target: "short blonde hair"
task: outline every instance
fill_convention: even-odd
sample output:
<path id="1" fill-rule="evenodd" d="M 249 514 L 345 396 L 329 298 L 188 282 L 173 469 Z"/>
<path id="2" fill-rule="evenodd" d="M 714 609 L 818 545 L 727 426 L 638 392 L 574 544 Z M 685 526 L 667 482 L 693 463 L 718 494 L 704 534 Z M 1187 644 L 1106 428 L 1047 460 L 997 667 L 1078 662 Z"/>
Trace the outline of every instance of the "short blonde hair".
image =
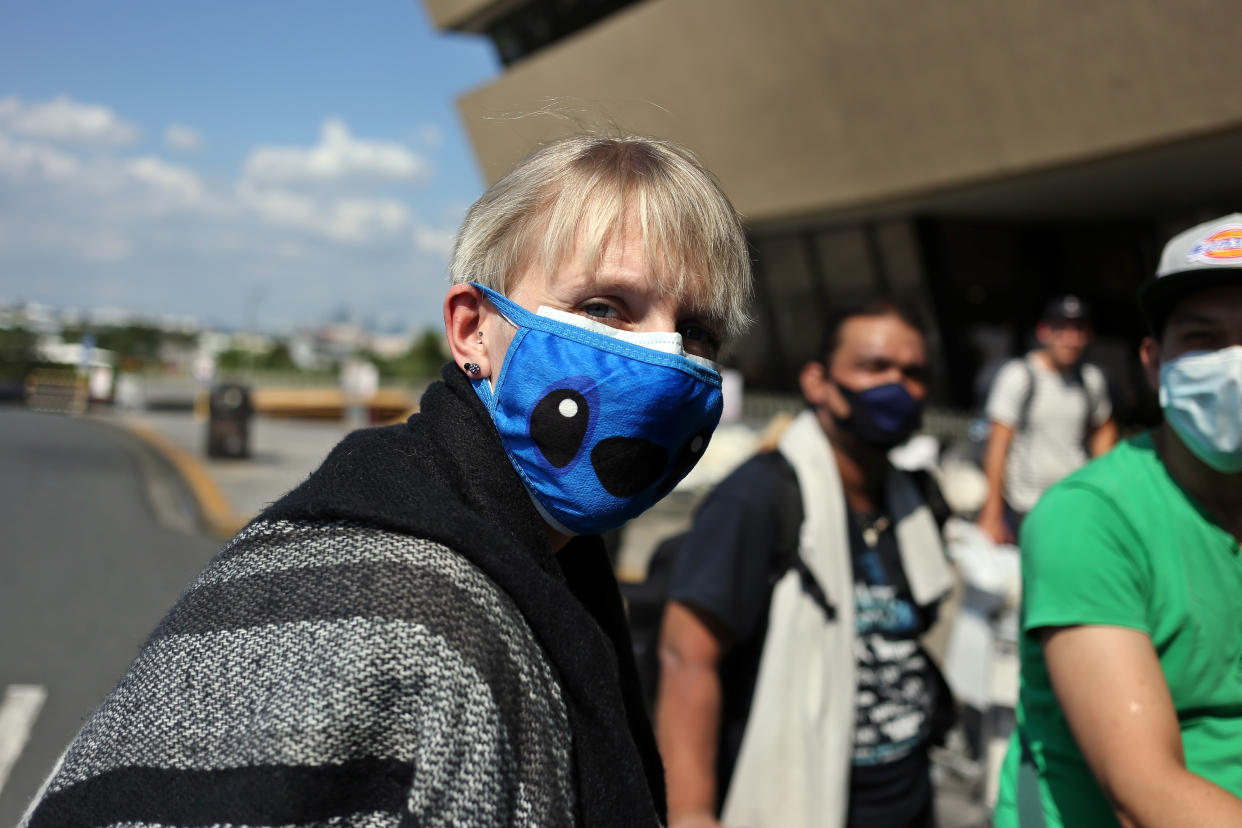
<path id="1" fill-rule="evenodd" d="M 580 245 L 586 261 L 593 267 L 607 242 L 632 216 L 639 222 L 647 259 L 656 262 L 661 295 L 689 295 L 694 309 L 720 326 L 719 335 L 730 340 L 748 328 L 752 281 L 749 252 L 741 219 L 716 180 L 687 149 L 669 141 L 643 137 L 574 136 L 548 144 L 517 164 L 471 207 L 458 234 L 449 271 L 453 284 L 477 282 L 507 295 L 517 277 L 534 263 L 549 274 L 563 265 Z"/>

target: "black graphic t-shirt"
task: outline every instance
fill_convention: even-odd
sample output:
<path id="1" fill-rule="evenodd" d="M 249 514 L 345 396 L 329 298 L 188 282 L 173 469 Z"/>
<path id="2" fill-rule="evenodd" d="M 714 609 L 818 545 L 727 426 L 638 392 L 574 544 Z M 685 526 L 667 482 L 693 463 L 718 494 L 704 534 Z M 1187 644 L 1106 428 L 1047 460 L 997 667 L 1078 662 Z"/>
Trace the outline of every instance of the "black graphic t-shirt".
<path id="1" fill-rule="evenodd" d="M 895 533 L 886 516 L 850 514 L 850 542 L 853 561 L 856 629 L 855 652 L 857 667 L 856 714 L 853 755 L 854 766 L 886 764 L 909 754 L 926 739 L 935 702 L 930 663 L 917 638 L 926 630 L 928 621 L 913 600 L 901 564 Z"/>
<path id="2" fill-rule="evenodd" d="M 856 627 L 855 650 L 857 677 L 849 825 L 923 825 L 930 815 L 931 791 L 924 751 L 938 694 L 929 659 L 918 639 L 935 619 L 915 605 L 901 563 L 895 531 L 883 516 L 850 514 L 850 543 L 853 567 Z"/>

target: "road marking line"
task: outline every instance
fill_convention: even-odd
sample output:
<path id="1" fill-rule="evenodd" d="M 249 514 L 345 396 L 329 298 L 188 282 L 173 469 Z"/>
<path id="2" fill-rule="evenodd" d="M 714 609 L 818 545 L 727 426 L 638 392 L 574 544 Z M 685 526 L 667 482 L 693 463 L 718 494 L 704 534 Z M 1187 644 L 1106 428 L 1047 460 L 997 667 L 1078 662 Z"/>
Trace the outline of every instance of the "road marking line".
<path id="1" fill-rule="evenodd" d="M 46 698 L 46 692 L 42 686 L 13 684 L 7 686 L 3 699 L 0 703 L 0 790 L 2 790 L 13 766 L 16 762 L 29 738 L 30 732 Z"/>

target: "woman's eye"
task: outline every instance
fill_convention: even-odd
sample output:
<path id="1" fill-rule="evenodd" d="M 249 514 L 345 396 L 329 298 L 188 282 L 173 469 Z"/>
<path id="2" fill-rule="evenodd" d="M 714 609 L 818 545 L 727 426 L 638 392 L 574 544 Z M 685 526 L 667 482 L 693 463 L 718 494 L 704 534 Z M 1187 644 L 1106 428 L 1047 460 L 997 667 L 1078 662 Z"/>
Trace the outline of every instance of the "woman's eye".
<path id="1" fill-rule="evenodd" d="M 615 318 L 619 317 L 618 311 L 612 306 L 603 302 L 590 302 L 581 306 L 581 311 L 586 315 L 597 318 Z"/>
<path id="2" fill-rule="evenodd" d="M 679 332 L 682 337 L 684 349 L 694 355 L 714 359 L 719 349 L 719 339 L 713 331 L 699 324 L 690 323 L 679 326 Z"/>

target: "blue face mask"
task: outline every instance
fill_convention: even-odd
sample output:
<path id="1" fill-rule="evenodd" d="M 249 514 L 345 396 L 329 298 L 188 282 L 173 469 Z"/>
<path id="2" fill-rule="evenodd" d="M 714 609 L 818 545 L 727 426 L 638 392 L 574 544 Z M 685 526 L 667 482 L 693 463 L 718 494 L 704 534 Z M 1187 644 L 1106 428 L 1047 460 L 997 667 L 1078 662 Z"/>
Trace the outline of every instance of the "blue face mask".
<path id="1" fill-rule="evenodd" d="M 1161 365 L 1159 399 L 1167 421 L 1188 448 L 1207 465 L 1219 472 L 1230 474 L 1242 472 L 1242 346 L 1233 346 L 1216 351 L 1188 353 Z"/>
<path id="2" fill-rule="evenodd" d="M 556 529 L 567 534 L 596 533 L 616 528 L 653 505 L 686 475 L 702 455 L 721 415 L 721 375 L 705 361 L 684 356 L 679 333 L 637 334 L 619 331 L 579 316 L 545 308 L 536 315 L 489 288 L 475 285 L 518 330 L 507 350 L 494 389 L 486 378 L 471 381 L 496 425 L 505 451 L 544 518 Z"/>
<path id="3" fill-rule="evenodd" d="M 865 444 L 885 449 L 890 449 L 904 442 L 920 427 L 922 420 L 922 405 L 899 383 L 890 383 L 870 388 L 863 391 L 856 391 L 836 382 L 837 387 L 850 407 L 850 416 L 838 420 L 843 428 L 849 431 Z"/>

